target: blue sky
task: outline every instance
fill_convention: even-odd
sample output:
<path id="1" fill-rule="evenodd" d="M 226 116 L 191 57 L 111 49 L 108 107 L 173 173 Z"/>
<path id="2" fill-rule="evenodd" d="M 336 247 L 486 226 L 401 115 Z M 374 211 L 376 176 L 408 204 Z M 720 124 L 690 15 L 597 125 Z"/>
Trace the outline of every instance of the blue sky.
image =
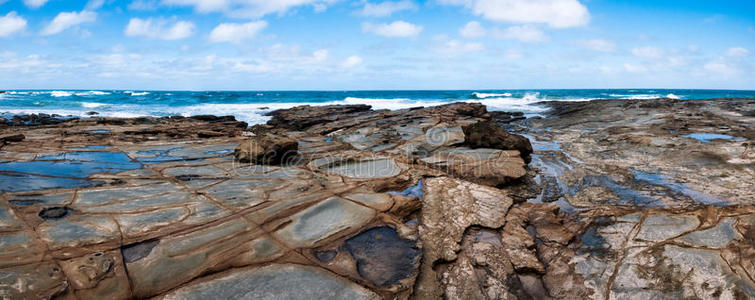
<path id="1" fill-rule="evenodd" d="M 342 90 L 365 89 L 484 89 L 549 88 L 692 88 L 755 89 L 755 1 L 747 1 L 472 0 L 152 0 L 0 0 L 0 89 L 145 89 L 190 90 Z"/>

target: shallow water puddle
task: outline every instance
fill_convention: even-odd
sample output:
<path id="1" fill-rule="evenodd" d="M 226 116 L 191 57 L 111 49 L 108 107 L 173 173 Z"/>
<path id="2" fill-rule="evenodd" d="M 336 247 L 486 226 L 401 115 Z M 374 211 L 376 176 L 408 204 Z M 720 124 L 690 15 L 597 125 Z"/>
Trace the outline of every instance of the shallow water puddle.
<path id="1" fill-rule="evenodd" d="M 346 248 L 357 262 L 357 268 L 360 275 L 369 280 L 376 285 L 381 286 L 392 285 L 413 274 L 418 263 L 420 250 L 416 249 L 413 242 L 402 239 L 393 228 L 384 226 L 371 229 L 347 240 L 345 244 Z"/>
<path id="2" fill-rule="evenodd" d="M 389 194 L 402 195 L 400 196 L 411 197 L 415 197 L 419 199 L 422 199 L 424 192 L 422 188 L 422 180 L 420 179 L 417 184 L 409 187 L 403 191 L 401 192 L 388 192 Z"/>
<path id="3" fill-rule="evenodd" d="M 690 134 L 684 135 L 682 137 L 690 138 L 695 139 L 701 142 L 706 143 L 710 142 L 710 141 L 719 139 L 724 140 L 744 141 L 744 139 L 738 138 L 739 139 L 734 139 L 734 137 L 729 135 L 722 134 L 708 133 L 694 133 Z"/>
<path id="4" fill-rule="evenodd" d="M 609 176 L 603 175 L 599 176 L 587 176 L 583 178 L 583 182 L 584 186 L 591 186 L 596 187 L 601 186 L 607 188 L 617 196 L 620 198 L 615 200 L 617 200 L 618 204 L 625 204 L 644 207 L 662 208 L 666 206 L 663 202 L 633 189 L 617 183 L 614 179 Z"/>
<path id="5" fill-rule="evenodd" d="M 712 195 L 700 192 L 690 188 L 684 184 L 663 175 L 643 172 L 638 170 L 632 170 L 635 180 L 644 181 L 654 185 L 657 185 L 667 187 L 671 192 L 682 194 L 690 198 L 692 201 L 708 205 L 725 205 L 729 204 L 725 201 Z"/>
<path id="6" fill-rule="evenodd" d="M 71 152 L 37 157 L 34 161 L 0 163 L 0 191 L 7 192 L 15 192 L 57 188 L 66 188 L 95 186 L 101 183 L 86 180 L 90 175 L 101 173 L 115 173 L 142 168 L 141 164 L 133 161 L 123 153 L 119 152 Z"/>

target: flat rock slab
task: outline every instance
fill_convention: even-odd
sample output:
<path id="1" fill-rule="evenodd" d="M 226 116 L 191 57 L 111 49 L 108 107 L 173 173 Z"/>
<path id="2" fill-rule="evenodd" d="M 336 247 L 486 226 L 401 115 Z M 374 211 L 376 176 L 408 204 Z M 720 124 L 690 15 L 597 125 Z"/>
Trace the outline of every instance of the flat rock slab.
<path id="1" fill-rule="evenodd" d="M 345 300 L 368 299 L 381 299 L 378 295 L 362 287 L 317 268 L 291 264 L 275 264 L 265 267 L 243 271 L 231 272 L 203 282 L 168 293 L 162 299 L 170 299 L 265 299 L 341 299 Z"/>
<path id="2" fill-rule="evenodd" d="M 371 209 L 340 198 L 332 198 L 313 206 L 301 212 L 291 216 L 291 223 L 273 234 L 277 238 L 293 248 L 306 247 L 311 247 L 318 243 L 332 236 L 353 230 L 369 222 L 375 216 L 375 211 Z"/>

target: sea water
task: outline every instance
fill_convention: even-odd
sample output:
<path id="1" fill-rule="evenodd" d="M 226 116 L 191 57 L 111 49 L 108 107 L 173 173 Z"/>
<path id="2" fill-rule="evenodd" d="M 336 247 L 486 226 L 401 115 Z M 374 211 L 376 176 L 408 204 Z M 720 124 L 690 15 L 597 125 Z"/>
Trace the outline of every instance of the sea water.
<path id="1" fill-rule="evenodd" d="M 239 120 L 254 124 L 265 123 L 269 118 L 264 114 L 273 110 L 293 107 L 298 105 L 363 104 L 371 105 L 375 109 L 398 109 L 422 106 L 432 106 L 461 101 L 482 103 L 492 111 L 523 112 L 531 116 L 543 113 L 548 109 L 542 105 L 542 101 L 585 101 L 595 99 L 643 99 L 666 98 L 676 99 L 741 98 L 755 98 L 755 91 L 719 90 L 600 89 L 572 90 L 478 90 L 386 91 L 159 91 L 87 90 L 8 90 L 0 94 L 0 114 L 6 118 L 16 114 L 44 113 L 68 116 L 87 117 L 89 112 L 97 112 L 99 116 L 122 117 L 157 116 L 186 116 L 206 114 L 219 115 L 233 115 Z"/>

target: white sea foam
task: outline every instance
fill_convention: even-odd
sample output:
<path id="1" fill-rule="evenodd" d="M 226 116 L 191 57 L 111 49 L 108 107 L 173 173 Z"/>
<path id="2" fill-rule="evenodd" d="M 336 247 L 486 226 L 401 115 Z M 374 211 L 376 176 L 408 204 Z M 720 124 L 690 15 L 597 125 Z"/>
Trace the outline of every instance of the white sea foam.
<path id="1" fill-rule="evenodd" d="M 513 95 L 510 93 L 482 93 L 476 92 L 472 94 L 474 95 L 473 96 L 480 99 L 496 97 L 510 97 Z"/>
<path id="2" fill-rule="evenodd" d="M 97 91 L 89 91 L 87 92 L 83 92 L 75 93 L 75 95 L 80 96 L 97 96 L 106 95 L 110 95 L 110 93 L 109 92 Z"/>
<path id="3" fill-rule="evenodd" d="M 666 98 L 679 100 L 680 99 L 682 98 L 672 93 L 671 93 L 667 95 L 666 94 Z"/>
<path id="4" fill-rule="evenodd" d="M 143 96 L 151 94 L 148 92 L 138 92 L 128 91 L 123 93 L 128 93 L 132 96 Z"/>
<path id="5" fill-rule="evenodd" d="M 638 99 L 654 99 L 661 98 L 662 96 L 658 94 L 632 94 L 628 95 L 620 94 L 610 94 L 609 96 L 622 99 L 633 99 L 631 100 Z"/>
<path id="6" fill-rule="evenodd" d="M 107 105 L 103 103 L 89 102 L 80 102 L 81 106 L 85 108 L 95 108 L 100 107 L 105 105 Z"/>
<path id="7" fill-rule="evenodd" d="M 72 92 L 64 91 L 53 91 L 49 93 L 51 94 L 50 95 L 54 97 L 67 97 L 73 95 L 73 93 Z"/>

